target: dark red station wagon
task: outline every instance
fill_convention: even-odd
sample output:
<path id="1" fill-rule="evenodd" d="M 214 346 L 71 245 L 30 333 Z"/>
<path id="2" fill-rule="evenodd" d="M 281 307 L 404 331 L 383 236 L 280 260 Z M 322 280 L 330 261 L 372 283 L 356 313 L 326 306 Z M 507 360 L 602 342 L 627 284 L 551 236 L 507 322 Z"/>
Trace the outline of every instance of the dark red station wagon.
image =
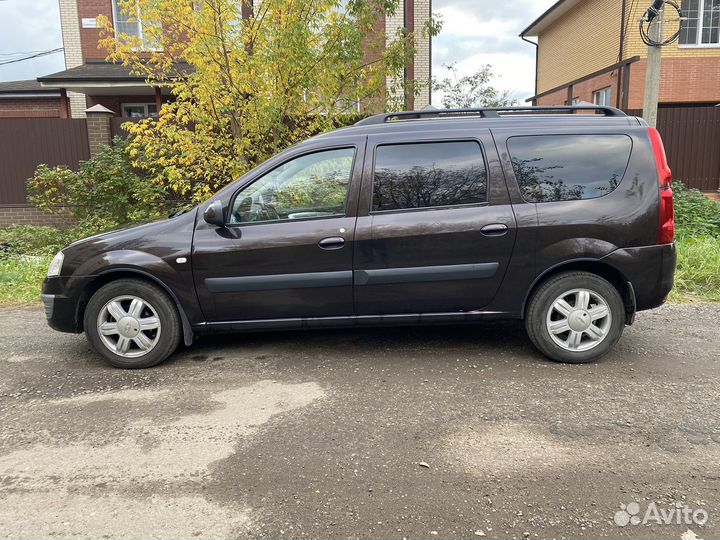
<path id="1" fill-rule="evenodd" d="M 491 318 L 523 319 L 532 342 L 552 360 L 577 363 L 595 360 L 610 350 L 638 312 L 662 305 L 672 287 L 676 260 L 671 176 L 659 134 L 642 121 L 609 107 L 587 107 L 486 109 L 397 113 L 372 116 L 354 126 L 311 138 L 266 162 L 191 211 L 163 221 L 88 238 L 68 246 L 54 259 L 41 294 L 50 326 L 64 332 L 85 332 L 92 346 L 115 367 L 139 368 L 157 365 L 170 355 L 182 341 L 191 346 L 195 335 L 253 330 L 453 323 L 464 323 Z"/>

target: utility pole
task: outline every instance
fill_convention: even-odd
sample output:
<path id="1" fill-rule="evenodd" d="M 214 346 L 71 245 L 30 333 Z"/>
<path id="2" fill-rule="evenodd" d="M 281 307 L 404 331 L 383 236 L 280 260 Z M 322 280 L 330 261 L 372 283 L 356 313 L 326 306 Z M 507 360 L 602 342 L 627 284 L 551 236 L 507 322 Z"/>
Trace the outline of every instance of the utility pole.
<path id="1" fill-rule="evenodd" d="M 657 126 L 657 116 L 660 86 L 661 62 L 661 54 L 662 48 L 660 44 L 662 40 L 663 15 L 665 10 L 661 7 L 658 11 L 657 15 L 652 20 L 648 22 L 648 34 L 650 38 L 656 45 L 648 44 L 648 50 L 647 69 L 646 74 L 644 100 L 643 117 L 649 126 L 653 128 Z"/>

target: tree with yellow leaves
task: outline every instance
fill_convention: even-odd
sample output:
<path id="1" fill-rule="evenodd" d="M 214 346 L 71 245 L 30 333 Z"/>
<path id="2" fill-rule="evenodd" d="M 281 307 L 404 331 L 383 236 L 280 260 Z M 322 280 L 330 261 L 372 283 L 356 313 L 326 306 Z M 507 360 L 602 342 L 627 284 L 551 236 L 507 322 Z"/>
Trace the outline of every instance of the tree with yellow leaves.
<path id="1" fill-rule="evenodd" d="M 128 65 L 134 74 L 144 75 L 151 85 L 168 89 L 173 98 L 162 107 L 158 118 L 124 125 L 133 138 L 128 148 L 136 166 L 147 172 L 154 181 L 179 196 L 196 202 L 204 199 L 219 188 L 285 148 L 309 136 L 341 125 L 348 115 L 357 114 L 358 102 L 377 110 L 403 107 L 403 103 L 393 102 L 389 96 L 407 94 L 420 88 L 385 89 L 386 80 L 402 80 L 401 72 L 414 56 L 415 34 L 402 31 L 392 37 L 376 31 L 376 21 L 397 9 L 397 0 L 163 0 L 120 0 L 120 8 L 127 16 L 141 18 L 144 39 L 117 33 L 109 20 L 100 18 L 102 33 L 101 46 L 108 50 L 108 60 Z M 433 21 L 419 32 L 436 33 L 440 25 Z"/>

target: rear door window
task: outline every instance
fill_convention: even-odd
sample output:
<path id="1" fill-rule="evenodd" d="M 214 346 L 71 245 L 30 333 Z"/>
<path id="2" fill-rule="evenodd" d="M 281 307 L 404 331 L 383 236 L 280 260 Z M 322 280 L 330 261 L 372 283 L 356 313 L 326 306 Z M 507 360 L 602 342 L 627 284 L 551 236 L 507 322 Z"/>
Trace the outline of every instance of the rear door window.
<path id="1" fill-rule="evenodd" d="M 615 190 L 623 179 L 630 158 L 632 147 L 632 139 L 625 135 L 542 135 L 540 136 L 520 136 L 508 138 L 507 144 L 514 171 L 524 199 L 529 202 L 548 202 L 578 200 L 598 198 L 608 194 Z"/>
<path id="2" fill-rule="evenodd" d="M 426 143 L 382 145 L 377 147 L 376 152 L 373 182 L 372 211 L 385 211 L 468 205 L 487 202 L 487 175 L 485 162 L 479 143 L 472 141 L 451 141 Z"/>

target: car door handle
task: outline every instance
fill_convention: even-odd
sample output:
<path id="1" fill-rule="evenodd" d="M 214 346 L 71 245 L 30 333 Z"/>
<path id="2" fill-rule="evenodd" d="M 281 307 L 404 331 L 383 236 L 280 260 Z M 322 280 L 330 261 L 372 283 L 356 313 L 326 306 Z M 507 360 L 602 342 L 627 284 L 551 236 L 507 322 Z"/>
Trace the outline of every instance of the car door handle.
<path id="1" fill-rule="evenodd" d="M 340 249 L 344 246 L 345 242 L 344 238 L 340 237 L 329 237 L 321 240 L 318 244 L 321 249 L 328 250 L 333 250 Z"/>
<path id="2" fill-rule="evenodd" d="M 508 230 L 507 226 L 503 224 L 495 223 L 497 224 L 491 224 L 487 225 L 481 229 L 481 233 L 486 236 L 502 236 L 506 234 Z"/>

